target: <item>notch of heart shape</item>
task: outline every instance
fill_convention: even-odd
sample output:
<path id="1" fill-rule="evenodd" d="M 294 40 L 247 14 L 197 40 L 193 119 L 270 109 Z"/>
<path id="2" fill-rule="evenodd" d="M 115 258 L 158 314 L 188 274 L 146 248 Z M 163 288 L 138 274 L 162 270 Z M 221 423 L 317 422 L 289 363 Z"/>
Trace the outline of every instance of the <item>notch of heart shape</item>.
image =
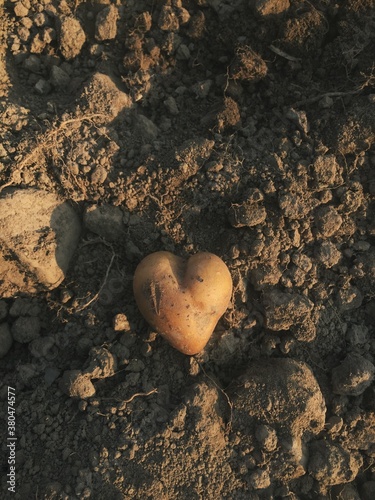
<path id="1" fill-rule="evenodd" d="M 218 256 L 207 252 L 200 252 L 187 259 L 178 256 L 166 251 L 159 251 L 149 255 L 142 260 L 136 269 L 133 282 L 133 289 L 136 302 L 140 311 L 150 326 L 163 336 L 172 346 L 184 354 L 191 355 L 197 354 L 205 347 L 215 328 L 219 319 L 224 313 L 229 305 L 232 293 L 232 279 L 228 267 Z"/>

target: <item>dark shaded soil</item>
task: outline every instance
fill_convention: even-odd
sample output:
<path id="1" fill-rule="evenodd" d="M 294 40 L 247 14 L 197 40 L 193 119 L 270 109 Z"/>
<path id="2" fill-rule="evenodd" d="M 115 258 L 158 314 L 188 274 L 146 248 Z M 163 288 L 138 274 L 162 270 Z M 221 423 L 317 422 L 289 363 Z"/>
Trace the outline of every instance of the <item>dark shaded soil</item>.
<path id="1" fill-rule="evenodd" d="M 375 322 L 375 92 L 374 88 L 375 14 L 372 0 L 323 1 L 256 0 L 74 1 L 23 0 L 0 3 L 0 190 L 38 188 L 68 200 L 82 222 L 81 237 L 62 284 L 51 290 L 0 297 L 0 350 L 2 445 L 2 498 L 95 499 L 369 499 L 375 498 L 375 393 L 374 388 Z M 132 289 L 133 271 L 144 256 L 163 249 L 184 257 L 205 250 L 220 256 L 229 267 L 235 285 L 232 300 L 204 352 L 192 357 L 181 354 L 148 328 L 135 305 Z M 16 392 L 16 494 L 8 490 L 7 405 L 8 385 Z M 0 224 L 0 265 L 7 266 L 2 241 L 5 226 Z"/>

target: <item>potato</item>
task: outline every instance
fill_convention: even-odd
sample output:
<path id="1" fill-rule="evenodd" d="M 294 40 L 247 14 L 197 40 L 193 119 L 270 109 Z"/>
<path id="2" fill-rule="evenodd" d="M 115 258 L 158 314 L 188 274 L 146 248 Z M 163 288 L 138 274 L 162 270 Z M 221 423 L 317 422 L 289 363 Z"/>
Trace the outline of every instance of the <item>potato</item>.
<path id="1" fill-rule="evenodd" d="M 176 349 L 185 354 L 192 355 L 201 351 L 208 341 L 219 319 L 228 307 L 232 292 L 232 281 L 230 273 L 224 262 L 216 255 L 206 252 L 198 253 L 188 259 L 182 258 L 166 251 L 161 251 L 150 254 L 141 261 L 135 272 L 133 284 L 134 293 L 137 304 L 146 321 Z"/>

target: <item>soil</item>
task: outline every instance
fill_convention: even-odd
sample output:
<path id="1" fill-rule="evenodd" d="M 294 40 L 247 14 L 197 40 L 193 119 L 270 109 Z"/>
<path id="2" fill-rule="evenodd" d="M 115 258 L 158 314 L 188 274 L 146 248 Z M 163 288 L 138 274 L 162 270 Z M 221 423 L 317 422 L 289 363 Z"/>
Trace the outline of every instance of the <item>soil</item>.
<path id="1" fill-rule="evenodd" d="M 0 203 L 8 209 L 0 215 L 0 353 L 2 444 L 2 498 L 75 499 L 355 499 L 375 499 L 375 391 L 374 387 L 375 261 L 375 13 L 372 0 L 145 0 L 109 1 L 6 0 L 0 3 Z M 181 354 L 149 328 L 136 306 L 131 285 L 135 268 L 144 256 L 163 249 L 185 257 L 204 250 L 220 256 L 230 269 L 234 285 L 231 303 L 204 351 L 192 357 Z M 53 195 L 64 204 L 78 238 L 70 236 L 67 250 L 52 224 L 40 223 L 34 213 L 52 216 L 42 202 Z M 13 493 L 10 472 L 7 426 L 14 407 L 16 420 L 16 460 Z M 36 198 L 40 210 L 27 210 L 17 202 L 21 190 Z M 14 388 L 16 405 L 8 404 L 8 387 Z M 64 265 L 53 257 L 56 245 Z M 11 281 L 17 269 L 17 284 Z"/>

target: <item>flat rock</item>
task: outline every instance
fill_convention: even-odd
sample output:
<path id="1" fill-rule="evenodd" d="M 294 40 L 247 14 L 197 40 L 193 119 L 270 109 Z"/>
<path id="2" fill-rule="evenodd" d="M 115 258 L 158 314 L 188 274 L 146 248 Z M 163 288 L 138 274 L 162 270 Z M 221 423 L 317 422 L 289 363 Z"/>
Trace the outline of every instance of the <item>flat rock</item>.
<path id="1" fill-rule="evenodd" d="M 298 323 L 303 323 L 310 314 L 313 308 L 313 304 L 306 296 L 294 293 L 283 292 L 276 289 L 265 295 L 264 300 L 266 322 L 267 328 L 276 331 L 287 330 L 292 326 Z"/>
<path id="2" fill-rule="evenodd" d="M 232 226 L 236 228 L 245 227 L 252 227 L 264 223 L 267 217 L 267 213 L 265 208 L 261 205 L 246 202 L 241 204 L 234 204 L 230 207 L 228 217 L 229 215 L 229 220 Z"/>
<path id="3" fill-rule="evenodd" d="M 89 230 L 102 237 L 106 240 L 112 242 L 116 242 L 125 237 L 125 226 L 123 220 L 123 211 L 118 207 L 107 205 L 97 206 L 99 205 L 94 205 L 87 208 L 84 215 L 84 224 Z"/>
<path id="4" fill-rule="evenodd" d="M 51 71 L 50 79 L 50 83 L 55 87 L 60 88 L 65 88 L 69 85 L 70 79 L 69 75 L 61 68 L 57 66 L 52 66 Z"/>
<path id="5" fill-rule="evenodd" d="M 18 293 L 34 293 L 44 290 L 50 290 L 56 288 L 64 279 L 72 256 L 76 248 L 80 234 L 80 222 L 73 208 L 54 194 L 35 189 L 11 190 L 0 197 L 0 297 L 5 298 L 11 297 Z"/>

